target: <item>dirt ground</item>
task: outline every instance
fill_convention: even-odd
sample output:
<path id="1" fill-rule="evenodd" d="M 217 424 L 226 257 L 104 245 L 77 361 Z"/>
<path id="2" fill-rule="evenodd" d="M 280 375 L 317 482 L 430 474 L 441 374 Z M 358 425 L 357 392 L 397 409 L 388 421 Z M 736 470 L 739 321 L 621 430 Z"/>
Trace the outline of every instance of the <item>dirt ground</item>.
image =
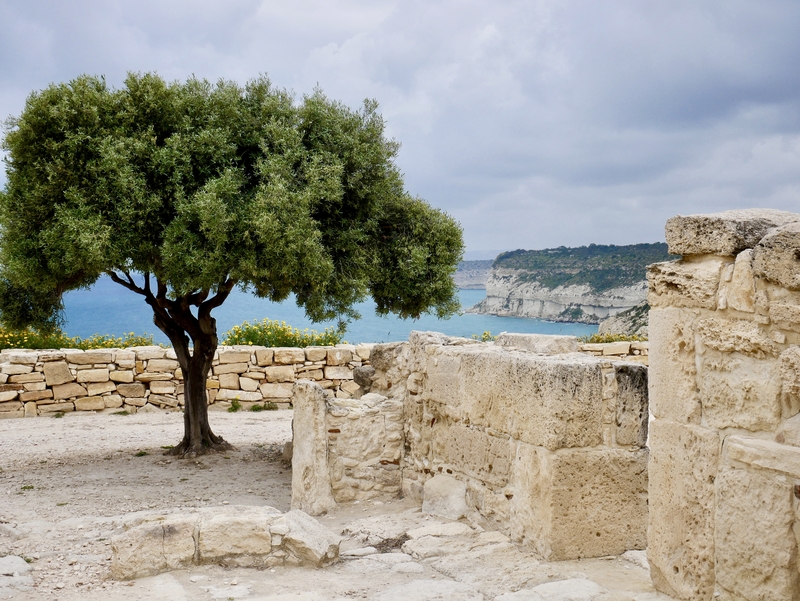
<path id="1" fill-rule="evenodd" d="M 600 586 L 606 592 L 538 598 L 596 601 L 652 601 L 669 599 L 653 591 L 641 552 L 623 557 L 548 564 L 475 523 L 460 536 L 441 536 L 434 531 L 448 521 L 424 516 L 416 505 L 406 500 L 390 499 L 339 506 L 333 514 L 319 518 L 322 524 L 347 537 L 341 546 L 345 556 L 340 563 L 318 570 L 300 568 L 246 569 L 217 565 L 199 566 L 126 583 L 110 579 L 111 537 L 120 530 L 124 516 L 133 512 L 229 505 L 268 505 L 287 512 L 290 504 L 291 470 L 282 458 L 282 448 L 291 436 L 291 410 L 255 413 L 211 413 L 212 428 L 237 448 L 224 455 L 211 455 L 192 460 L 164 456 L 164 449 L 179 442 L 183 427 L 181 414 L 100 415 L 68 414 L 62 418 L 0 419 L 0 558 L 9 555 L 25 558 L 31 571 L 15 578 L 0 575 L 0 599 L 51 601 L 163 600 L 342 601 L 347 599 L 485 601 L 500 598 L 534 600 L 534 596 L 508 597 L 507 593 L 555 581 L 567 587 Z M 431 533 L 391 552 L 362 556 L 359 550 L 421 527 L 435 528 Z"/>

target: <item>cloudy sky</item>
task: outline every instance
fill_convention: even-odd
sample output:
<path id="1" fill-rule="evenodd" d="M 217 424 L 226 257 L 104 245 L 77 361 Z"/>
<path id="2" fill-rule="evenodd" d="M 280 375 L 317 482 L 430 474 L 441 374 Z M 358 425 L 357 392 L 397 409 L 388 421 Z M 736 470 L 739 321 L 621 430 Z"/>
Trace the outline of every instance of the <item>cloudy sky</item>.
<path id="1" fill-rule="evenodd" d="M 469 251 L 609 243 L 621 244 L 662 240 L 664 220 L 673 215 L 749 207 L 771 207 L 800 212 L 800 3 L 795 0 L 508 1 L 504 0 L 216 0 L 0 0 L 0 117 L 19 114 L 30 91 L 86 73 L 104 76 L 118 86 L 128 71 L 154 71 L 171 80 L 191 75 L 244 81 L 261 73 L 302 96 L 318 84 L 330 96 L 355 106 L 367 97 L 379 100 L 391 136 L 403 143 L 399 161 L 409 189 L 461 221 Z"/>

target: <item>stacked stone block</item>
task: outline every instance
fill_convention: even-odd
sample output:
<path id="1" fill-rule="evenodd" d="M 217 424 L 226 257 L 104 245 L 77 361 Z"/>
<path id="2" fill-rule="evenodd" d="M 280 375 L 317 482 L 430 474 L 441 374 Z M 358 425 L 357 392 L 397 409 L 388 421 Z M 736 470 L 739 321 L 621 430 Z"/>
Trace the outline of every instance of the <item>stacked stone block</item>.
<path id="1" fill-rule="evenodd" d="M 155 411 L 181 408 L 183 404 L 183 378 L 174 350 L 153 346 L 89 351 L 71 349 L 36 351 L 4 350 L 0 355 L 0 418 L 23 417 L 80 411 Z M 353 369 L 369 362 L 370 345 L 339 345 L 334 347 L 280 348 L 252 347 L 219 347 L 207 383 L 209 402 L 213 408 L 227 409 L 235 399 L 246 408 L 258 403 L 273 403 L 280 408 L 289 408 L 295 379 L 312 379 L 337 398 L 349 398 L 360 388 L 353 380 Z"/>
<path id="2" fill-rule="evenodd" d="M 653 420 L 650 432 L 650 506 L 648 552 L 653 582 L 659 590 L 679 599 L 695 601 L 786 601 L 799 599 L 798 552 L 800 478 L 800 218 L 798 214 L 766 210 L 749 210 L 670 218 L 666 230 L 670 253 L 682 255 L 682 259 L 649 267 L 650 397 Z"/>

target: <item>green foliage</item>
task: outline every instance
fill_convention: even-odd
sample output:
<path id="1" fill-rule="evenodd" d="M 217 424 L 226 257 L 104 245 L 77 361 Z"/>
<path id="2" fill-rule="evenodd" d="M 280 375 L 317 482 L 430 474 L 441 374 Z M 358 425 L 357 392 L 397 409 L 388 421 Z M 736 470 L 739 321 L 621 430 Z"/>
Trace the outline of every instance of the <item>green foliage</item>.
<path id="1" fill-rule="evenodd" d="M 278 409 L 278 405 L 272 401 L 268 401 L 263 404 L 255 404 L 251 406 L 250 411 L 253 412 L 269 411 L 273 411 Z"/>
<path id="2" fill-rule="evenodd" d="M 241 402 L 237 399 L 233 399 L 231 402 L 231 406 L 229 407 L 227 411 L 232 413 L 240 411 L 242 408 Z"/>
<path id="3" fill-rule="evenodd" d="M 7 188 L 0 196 L 0 307 L 4 324 L 15 328 L 30 325 L 52 330 L 58 326 L 63 292 L 91 286 L 102 273 L 116 273 L 125 285 L 130 272 L 156 278 L 156 287 L 137 285 L 140 295 L 158 297 L 153 310 L 179 298 L 196 307 L 237 285 L 262 297 L 281 302 L 293 292 L 312 320 L 357 317 L 354 304 L 372 295 L 380 313 L 392 312 L 412 318 L 429 311 L 444 317 L 459 309 L 452 276 L 462 253 L 461 228 L 450 217 L 404 192 L 402 177 L 394 162 L 400 144 L 384 137 L 384 122 L 372 100 L 356 111 L 329 99 L 319 90 L 299 101 L 263 76 L 243 86 L 225 81 L 166 82 L 155 74 L 130 74 L 121 89 L 109 89 L 104 79 L 85 76 L 31 94 L 21 115 L 8 121 L 2 148 L 7 151 Z M 183 332 L 166 327 L 168 336 L 183 337 Z"/>
<path id="4" fill-rule="evenodd" d="M 527 273 L 521 275 L 522 281 L 536 281 L 546 288 L 552 289 L 562 285 L 575 285 L 588 284 L 595 291 L 599 292 L 617 287 L 635 284 L 645 279 L 646 266 L 652 263 L 664 261 L 674 258 L 667 253 L 667 245 L 662 243 L 621 246 L 593 244 L 576 248 L 559 247 L 554 249 L 536 250 L 518 250 L 499 254 L 492 267 L 519 270 Z"/>
<path id="5" fill-rule="evenodd" d="M 142 457 L 148 455 L 148 452 L 141 450 L 134 454 L 135 457 Z"/>
<path id="6" fill-rule="evenodd" d="M 243 322 L 240 326 L 235 326 L 224 335 L 223 344 L 228 345 L 253 345 L 275 347 L 332 346 L 343 342 L 343 333 L 333 328 L 326 328 L 321 332 L 307 329 L 301 330 L 288 325 L 283 321 L 264 319 L 260 322 Z"/>
<path id="7" fill-rule="evenodd" d="M 602 334 L 596 333 L 589 336 L 578 337 L 578 340 L 584 343 L 601 343 L 624 342 L 638 342 L 647 341 L 647 338 L 635 335 L 615 334 Z"/>
<path id="8" fill-rule="evenodd" d="M 0 327 L 0 348 L 39 349 L 49 349 L 72 348 L 86 350 L 105 348 L 126 348 L 134 346 L 150 346 L 155 344 L 152 335 L 137 335 L 132 332 L 119 337 L 96 334 L 88 338 L 83 339 L 79 337 L 69 337 L 59 330 L 49 331 L 39 331 L 32 328 L 21 330 L 8 330 Z"/>
<path id="9" fill-rule="evenodd" d="M 497 337 L 492 335 L 490 331 L 486 330 L 481 335 L 475 334 L 471 335 L 472 339 L 481 341 L 482 342 L 489 342 L 494 341 Z"/>

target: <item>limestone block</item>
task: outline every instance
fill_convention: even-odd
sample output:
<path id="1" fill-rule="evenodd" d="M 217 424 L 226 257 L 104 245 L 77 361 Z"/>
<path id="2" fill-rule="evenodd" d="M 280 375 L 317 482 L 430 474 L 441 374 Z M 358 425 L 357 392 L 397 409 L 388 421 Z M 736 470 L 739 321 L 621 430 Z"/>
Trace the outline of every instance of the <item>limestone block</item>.
<path id="1" fill-rule="evenodd" d="M 7 555 L 0 558 L 0 576 L 12 576 L 26 574 L 32 570 L 31 565 L 26 560 L 21 557 L 12 555 Z"/>
<path id="2" fill-rule="evenodd" d="M 543 446 L 549 449 L 596 446 L 603 442 L 601 360 L 582 355 L 566 360 L 560 357 L 539 356 L 527 353 L 510 353 L 473 351 L 465 347 L 451 352 L 461 353 L 462 400 L 458 411 L 453 412 L 454 416 L 468 419 L 470 423 L 503 432 L 522 442 Z"/>
<path id="3" fill-rule="evenodd" d="M 326 360 L 326 364 L 330 366 L 340 366 L 345 365 L 351 361 L 354 356 L 350 350 L 339 348 L 332 348 L 327 350 Z"/>
<path id="4" fill-rule="evenodd" d="M 8 401 L 6 402 L 0 402 L 0 412 L 19 411 L 24 409 L 23 403 L 19 401 Z"/>
<path id="5" fill-rule="evenodd" d="M 98 396 L 92 396 L 88 397 L 82 398 L 74 400 L 75 411 L 93 411 L 105 409 L 106 407 L 103 397 Z"/>
<path id="6" fill-rule="evenodd" d="M 38 415 L 37 404 L 34 402 L 29 402 L 24 404 L 24 417 L 35 417 Z"/>
<path id="7" fill-rule="evenodd" d="M 372 385 L 372 378 L 375 374 L 375 368 L 369 365 L 353 368 L 353 378 L 356 384 L 366 391 L 369 391 Z"/>
<path id="8" fill-rule="evenodd" d="M 615 379 L 617 387 L 615 419 L 615 438 L 618 445 L 645 447 L 647 439 L 649 411 L 648 402 L 648 370 L 644 366 L 622 363 L 615 363 L 614 368 Z"/>
<path id="9" fill-rule="evenodd" d="M 176 390 L 176 386 L 174 381 L 155 381 L 150 383 L 149 387 L 151 394 L 168 395 L 175 394 Z"/>
<path id="10" fill-rule="evenodd" d="M 132 369 L 135 367 L 136 357 L 136 353 L 132 351 L 122 350 L 116 352 L 115 357 L 115 362 L 118 368 L 122 370 Z"/>
<path id="11" fill-rule="evenodd" d="M 781 398 L 783 413 L 783 417 L 788 417 L 800 413 L 800 347 L 792 345 L 781 353 L 780 360 Z"/>
<path id="12" fill-rule="evenodd" d="M 631 344 L 630 342 L 618 341 L 620 342 L 615 342 L 603 344 L 602 354 L 605 356 L 622 355 L 626 355 L 630 354 Z"/>
<path id="13" fill-rule="evenodd" d="M 220 350 L 218 354 L 219 362 L 220 364 L 243 363 L 249 363 L 251 356 L 251 351 L 231 350 Z"/>
<path id="14" fill-rule="evenodd" d="M 113 363 L 113 353 L 104 351 L 86 351 L 82 352 L 70 353 L 67 357 L 68 362 L 77 365 L 88 365 L 108 363 Z"/>
<path id="15" fill-rule="evenodd" d="M 105 368 L 103 369 L 91 369 L 81 370 L 77 372 L 77 382 L 81 383 L 98 382 L 107 382 L 109 379 L 109 370 Z"/>
<path id="16" fill-rule="evenodd" d="M 428 357 L 426 370 L 427 378 L 426 386 L 422 397 L 427 400 L 431 400 L 441 404 L 449 409 L 455 417 L 460 417 L 461 404 L 463 397 L 463 387 L 465 379 L 461 373 L 461 354 L 451 355 L 440 354 Z"/>
<path id="17" fill-rule="evenodd" d="M 173 379 L 173 375 L 169 372 L 155 373 L 151 373 L 147 372 L 145 373 L 141 373 L 134 376 L 134 380 L 137 381 L 142 382 L 165 381 Z"/>
<path id="18" fill-rule="evenodd" d="M 355 347 L 355 355 L 363 361 L 368 361 L 371 355 L 371 351 L 375 344 L 369 343 L 365 344 L 360 344 Z"/>
<path id="19" fill-rule="evenodd" d="M 265 399 L 284 398 L 288 398 L 292 397 L 294 385 L 293 383 L 264 383 L 266 384 L 261 384 L 259 388 L 261 393 Z"/>
<path id="20" fill-rule="evenodd" d="M 260 563 L 263 565 L 263 560 L 272 550 L 270 527 L 271 522 L 280 516 L 280 512 L 271 507 L 228 507 L 220 514 L 208 514 L 203 516 L 200 523 L 198 537 L 198 558 L 201 563 L 218 562 L 224 559 L 240 566 L 254 566 Z M 262 562 L 256 561 L 260 558 Z"/>
<path id="21" fill-rule="evenodd" d="M 279 366 L 265 367 L 265 378 L 267 382 L 294 382 L 295 378 L 295 371 L 293 366 L 289 365 L 283 365 Z"/>
<path id="22" fill-rule="evenodd" d="M 220 388 L 220 384 L 218 380 L 210 380 L 210 379 L 206 381 L 206 388 L 209 389 L 218 389 Z"/>
<path id="23" fill-rule="evenodd" d="M 195 515 L 189 516 L 170 515 L 162 516 L 160 520 L 149 521 L 136 526 L 111 539 L 112 553 L 111 573 L 114 578 L 122 580 L 144 577 L 191 565 L 195 554 L 194 532 L 199 518 Z"/>
<path id="24" fill-rule="evenodd" d="M 235 400 L 252 402 L 253 401 L 257 402 L 262 400 L 262 396 L 261 392 L 249 392 L 240 390 L 220 389 L 216 397 L 216 400 Z"/>
<path id="25" fill-rule="evenodd" d="M 326 366 L 324 369 L 324 376 L 326 379 L 341 380 L 353 379 L 352 369 L 345 365 L 343 366 Z"/>
<path id="26" fill-rule="evenodd" d="M 31 373 L 15 375 L 11 375 L 7 380 L 11 383 L 22 383 L 39 382 L 44 381 L 44 377 L 42 373 L 36 372 Z"/>
<path id="27" fill-rule="evenodd" d="M 714 529 L 715 499 L 714 480 L 717 475 L 719 456 L 719 436 L 716 432 L 694 425 L 656 419 L 650 425 L 649 499 L 648 556 L 653 583 L 657 590 L 676 598 L 687 600 L 711 599 L 714 591 Z M 651 340 L 653 351 L 658 346 Z"/>
<path id="28" fill-rule="evenodd" d="M 726 256 L 734 256 L 746 249 L 755 247 L 771 228 L 800 220 L 800 215 L 771 209 L 743 209 L 710 214 L 700 214 L 684 216 L 679 215 L 669 219 L 665 227 L 666 239 L 671 254 L 688 255 L 701 255 L 708 254 Z"/>
<path id="29" fill-rule="evenodd" d="M 770 474 L 738 469 L 722 468 L 716 479 L 717 497 L 715 547 L 717 584 L 738 598 L 769 601 L 794 601 L 800 588 L 797 567 L 797 542 L 793 529 L 795 520 L 792 482 L 783 481 Z"/>
<path id="30" fill-rule="evenodd" d="M 29 365 L 13 364 L 4 364 L 0 366 L 0 370 L 3 374 L 10 375 L 14 375 L 31 373 L 33 371 L 33 367 Z"/>
<path id="31" fill-rule="evenodd" d="M 358 384 L 353 381 L 344 380 L 340 385 L 341 390 L 346 392 L 352 395 L 359 391 L 362 388 Z"/>
<path id="32" fill-rule="evenodd" d="M 327 347 L 305 347 L 305 357 L 307 361 L 317 362 L 318 361 L 325 361 L 326 359 L 328 350 Z"/>
<path id="33" fill-rule="evenodd" d="M 134 375 L 132 371 L 126 370 L 123 371 L 118 370 L 114 371 L 109 371 L 109 379 L 112 381 L 122 383 L 130 383 L 134 381 Z"/>
<path id="34" fill-rule="evenodd" d="M 717 296 L 722 268 L 731 262 L 717 257 L 706 257 L 697 261 L 682 260 L 650 264 L 647 269 L 647 278 L 649 286 L 648 302 L 651 307 L 687 307 L 713 309 L 717 309 Z"/>
<path id="35" fill-rule="evenodd" d="M 77 397 L 87 396 L 87 390 L 82 385 L 75 383 L 65 383 L 67 384 L 53 386 L 53 399 L 65 399 Z"/>
<path id="36" fill-rule="evenodd" d="M 15 411 L 4 411 L 0 412 L 0 419 L 8 419 L 21 418 L 25 417 L 25 410 L 17 410 Z"/>
<path id="37" fill-rule="evenodd" d="M 752 249 L 747 249 L 738 254 L 731 272 L 730 280 L 726 281 L 724 277 L 720 285 L 719 296 L 719 306 L 722 310 L 726 307 L 740 311 L 750 313 L 755 313 L 755 298 L 756 288 L 753 267 Z"/>
<path id="38" fill-rule="evenodd" d="M 723 352 L 736 352 L 754 356 L 760 358 L 768 356 L 777 356 L 778 348 L 765 331 L 757 324 L 747 320 L 712 318 L 698 320 L 696 327 L 696 331 L 704 347 Z"/>
<path id="39" fill-rule="evenodd" d="M 178 406 L 178 401 L 175 397 L 156 394 L 150 394 L 147 398 L 149 404 L 157 405 L 163 408 L 166 407 L 173 407 L 173 408 Z"/>
<path id="40" fill-rule="evenodd" d="M 166 359 L 150 359 L 147 363 L 146 371 L 153 373 L 173 372 L 180 366 L 176 360 Z"/>
<path id="41" fill-rule="evenodd" d="M 233 364 L 223 364 L 215 366 L 214 365 L 213 372 L 216 375 L 227 374 L 237 374 L 244 373 L 248 371 L 249 365 L 248 363 L 235 363 Z"/>
<path id="42" fill-rule="evenodd" d="M 53 394 L 52 390 L 44 390 L 40 391 L 35 391 L 21 392 L 19 396 L 20 400 L 24 402 L 44 400 L 53 398 Z"/>
<path id="43" fill-rule="evenodd" d="M 271 528 L 273 532 L 278 531 L 283 532 L 288 529 L 283 535 L 282 543 L 285 549 L 303 563 L 307 563 L 316 566 L 323 566 L 338 559 L 341 537 L 323 526 L 316 520 L 303 511 L 294 509 L 275 521 Z"/>
<path id="44" fill-rule="evenodd" d="M 448 519 L 457 520 L 467 515 L 469 511 L 466 502 L 466 484 L 463 482 L 449 476 L 441 474 L 437 475 L 425 482 L 422 509 L 423 513 L 434 515 Z"/>
<path id="45" fill-rule="evenodd" d="M 271 364 L 273 360 L 273 356 L 274 352 L 273 349 L 257 349 L 255 353 L 258 366 L 266 366 Z"/>
<path id="46" fill-rule="evenodd" d="M 262 372 L 249 371 L 239 375 L 241 377 L 246 378 L 254 380 L 264 380 L 266 375 Z"/>
<path id="47" fill-rule="evenodd" d="M 698 319 L 692 311 L 678 308 L 651 309 L 649 317 L 649 332 L 650 342 L 648 378 L 649 382 L 649 398 L 650 410 L 656 418 L 665 418 L 684 423 L 699 423 L 701 418 L 701 409 L 697 388 L 694 323 Z"/>
<path id="48" fill-rule="evenodd" d="M 497 337 L 494 342 L 496 345 L 504 347 L 513 347 L 543 354 L 551 355 L 569 353 L 578 351 L 578 342 L 576 337 L 572 336 L 554 335 L 534 334 L 525 334 L 502 332 Z"/>
<path id="49" fill-rule="evenodd" d="M 57 403 L 45 404 L 37 404 L 38 409 L 39 413 L 50 413 L 61 412 L 65 413 L 74 411 L 74 404 L 71 402 L 55 402 Z"/>
<path id="50" fill-rule="evenodd" d="M 64 360 L 66 355 L 65 351 L 51 351 L 43 350 L 38 352 L 38 361 L 43 362 L 55 361 Z"/>
<path id="51" fill-rule="evenodd" d="M 795 221 L 782 226 L 766 234 L 756 246 L 753 251 L 753 267 L 755 275 L 776 283 L 790 290 L 800 290 L 800 258 L 800 222 Z"/>
<path id="52" fill-rule="evenodd" d="M 147 404 L 147 398 L 126 397 L 122 400 L 124 400 L 124 405 L 126 406 L 142 407 Z"/>
<path id="53" fill-rule="evenodd" d="M 87 384 L 87 394 L 90 396 L 95 396 L 103 394 L 109 392 L 113 392 L 116 390 L 116 386 L 114 382 L 108 381 L 107 382 L 95 383 L 91 383 Z"/>
<path id="54" fill-rule="evenodd" d="M 259 385 L 258 381 L 250 378 L 242 377 L 238 379 L 241 390 L 248 392 L 254 392 L 259 390 Z"/>
<path id="55" fill-rule="evenodd" d="M 323 514 L 335 508 L 336 504 L 332 494 L 328 463 L 328 437 L 326 419 L 326 393 L 318 384 L 302 380 L 294 384 L 294 393 L 292 400 L 294 406 L 292 472 L 292 509 L 302 510 L 311 515 Z"/>
<path id="56" fill-rule="evenodd" d="M 7 391 L 0 391 L 0 402 L 4 402 L 13 400 L 17 398 L 20 392 L 21 391 L 15 390 L 9 390 Z"/>
<path id="57" fill-rule="evenodd" d="M 752 431 L 765 430 L 775 430 L 781 418 L 781 389 L 780 362 L 775 358 L 760 359 L 739 353 L 729 353 L 707 350 L 699 359 L 699 395 L 705 421 L 711 427 L 719 428 L 734 427 L 744 428 Z"/>
<path id="58" fill-rule="evenodd" d="M 39 381 L 37 382 L 31 382 L 23 384 L 24 389 L 27 391 L 43 391 L 48 387 L 44 381 Z"/>
<path id="59" fill-rule="evenodd" d="M 800 305 L 785 303 L 781 303 L 773 301 L 769 305 L 769 315 L 770 319 L 778 327 L 796 332 L 800 332 Z"/>
<path id="60" fill-rule="evenodd" d="M 284 364 L 301 364 L 305 362 L 305 353 L 302 348 L 282 347 L 277 347 L 273 349 L 274 354 L 273 357 L 273 363 Z"/>
<path id="61" fill-rule="evenodd" d="M 108 395 L 102 397 L 104 402 L 105 408 L 117 408 L 122 407 L 123 402 L 121 395 Z"/>
<path id="62" fill-rule="evenodd" d="M 219 377 L 219 384 L 220 388 L 236 390 L 239 390 L 239 376 L 235 373 L 229 373 L 227 374 L 221 374 Z"/>
<path id="63" fill-rule="evenodd" d="M 146 388 L 144 384 L 140 382 L 134 382 L 136 383 L 124 384 L 117 384 L 117 391 L 122 397 L 131 398 L 139 398 L 144 397 Z"/>
<path id="64" fill-rule="evenodd" d="M 38 358 L 38 353 L 24 353 L 14 353 L 8 356 L 8 362 L 14 364 L 36 365 Z"/>
<path id="65" fill-rule="evenodd" d="M 156 346 L 145 346 L 141 347 L 135 347 L 131 349 L 135 354 L 137 361 L 147 361 L 153 359 L 161 359 L 165 357 L 166 353 L 166 349 Z"/>
<path id="66" fill-rule="evenodd" d="M 800 478 L 800 449 L 793 446 L 781 444 L 773 441 L 732 435 L 726 438 L 724 448 L 724 457 L 727 463 L 739 466 L 745 466 L 782 473 L 794 478 Z"/>
<path id="67" fill-rule="evenodd" d="M 75 379 L 68 367 L 67 363 L 64 361 L 55 361 L 53 362 L 48 362 L 43 365 L 43 371 L 47 385 L 52 387 L 74 381 Z"/>

